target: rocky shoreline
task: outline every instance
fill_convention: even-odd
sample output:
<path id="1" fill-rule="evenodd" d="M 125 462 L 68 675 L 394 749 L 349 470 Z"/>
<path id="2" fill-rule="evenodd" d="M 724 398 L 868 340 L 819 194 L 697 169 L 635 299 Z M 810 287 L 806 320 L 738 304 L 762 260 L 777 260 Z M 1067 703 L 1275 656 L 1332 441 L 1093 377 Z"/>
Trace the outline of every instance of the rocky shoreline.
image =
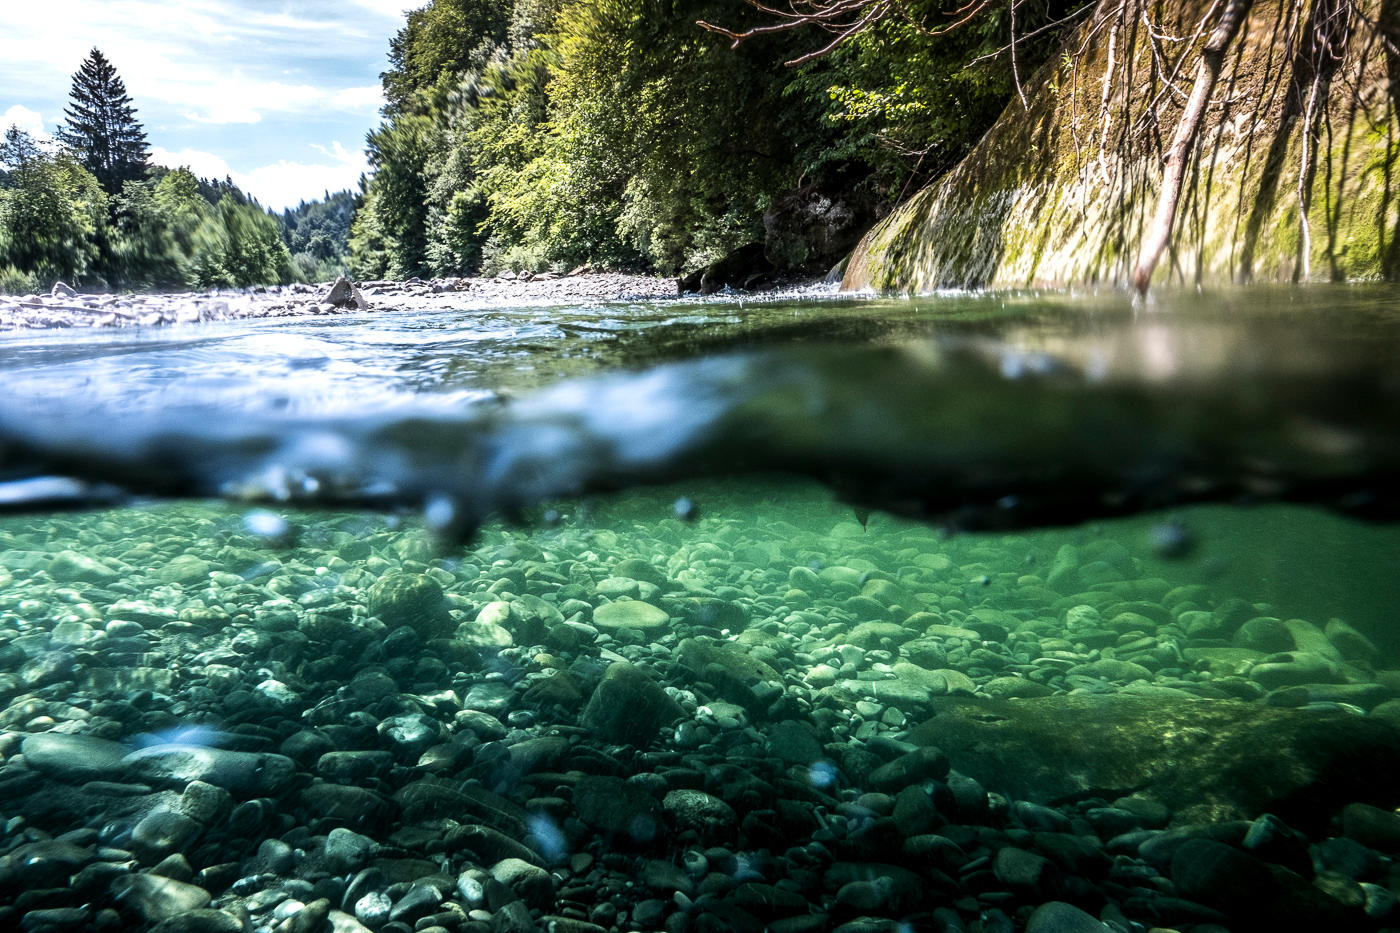
<path id="1" fill-rule="evenodd" d="M 473 546 L 442 557 L 422 532 L 371 516 L 328 515 L 299 527 L 274 514 L 189 505 L 0 522 L 0 820 L 0 925 L 32 932 L 141 929 L 170 933 L 604 933 L 897 933 L 1131 933 L 1143 930 L 1380 930 L 1394 926 L 1399 851 L 1400 679 L 1363 635 L 1344 623 L 1281 619 L 1276 609 L 1145 574 L 1141 558 L 1107 536 L 1047 548 L 1028 536 L 945 539 L 877 516 L 866 525 L 794 494 L 758 499 L 709 491 L 696 522 L 672 518 L 667 499 L 644 493 L 585 512 L 562 506 L 533 528 L 488 527 Z"/>
<path id="2" fill-rule="evenodd" d="M 0 296 L 0 331 L 43 329 L 153 326 L 261 318 L 294 317 L 418 309 L 531 304 L 574 304 L 616 301 L 652 301 L 680 296 L 675 278 L 607 273 L 550 274 L 519 276 L 511 273 L 491 278 L 451 278 L 397 281 L 363 281 L 348 292 L 339 282 L 176 293 L 122 294 L 82 294 L 60 282 L 46 295 Z"/>

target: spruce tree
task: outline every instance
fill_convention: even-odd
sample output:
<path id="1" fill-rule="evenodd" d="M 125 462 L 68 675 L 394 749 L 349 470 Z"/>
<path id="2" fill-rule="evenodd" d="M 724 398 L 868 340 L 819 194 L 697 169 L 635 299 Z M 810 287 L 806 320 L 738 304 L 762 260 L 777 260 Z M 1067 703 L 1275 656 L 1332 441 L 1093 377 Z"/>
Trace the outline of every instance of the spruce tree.
<path id="1" fill-rule="evenodd" d="M 138 121 L 123 82 L 110 63 L 95 46 L 74 76 L 70 92 L 71 106 L 65 109 L 66 122 L 57 135 L 62 142 L 73 149 L 78 159 L 99 181 L 110 194 L 118 194 L 124 181 L 142 179 L 149 156 L 145 133 Z"/>

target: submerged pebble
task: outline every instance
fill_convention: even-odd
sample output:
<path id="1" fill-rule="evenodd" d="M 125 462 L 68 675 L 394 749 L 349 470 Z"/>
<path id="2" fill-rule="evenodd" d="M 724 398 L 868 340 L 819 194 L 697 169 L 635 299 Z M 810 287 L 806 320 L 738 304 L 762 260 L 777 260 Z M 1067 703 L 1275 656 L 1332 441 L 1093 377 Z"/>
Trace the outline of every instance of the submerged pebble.
<path id="1" fill-rule="evenodd" d="M 938 929 L 1100 931 L 1166 924 L 1252 923 L 1292 897 L 1339 930 L 1360 916 L 1392 923 L 1397 907 L 1388 862 L 1400 849 L 1389 767 L 1400 766 L 1400 681 L 1369 636 L 1340 619 L 1313 621 L 1153 574 L 1150 553 L 1083 532 L 1070 544 L 1028 536 L 946 538 L 876 517 L 863 526 L 823 502 L 709 498 L 688 524 L 669 517 L 673 494 L 634 494 L 578 518 L 569 506 L 544 528 L 488 526 L 470 549 L 435 555 L 421 531 L 362 516 L 325 516 L 304 526 L 191 505 L 0 523 L 0 558 L 12 588 L 0 597 L 0 651 L 12 676 L 0 682 L 0 783 L 9 822 L 0 841 L 0 916 L 30 930 L 97 929 L 348 931 L 894 930 L 915 918 Z M 1279 784 L 1273 798 L 1232 791 L 1264 773 Z M 1233 762 L 1211 773 L 1175 762 Z"/>

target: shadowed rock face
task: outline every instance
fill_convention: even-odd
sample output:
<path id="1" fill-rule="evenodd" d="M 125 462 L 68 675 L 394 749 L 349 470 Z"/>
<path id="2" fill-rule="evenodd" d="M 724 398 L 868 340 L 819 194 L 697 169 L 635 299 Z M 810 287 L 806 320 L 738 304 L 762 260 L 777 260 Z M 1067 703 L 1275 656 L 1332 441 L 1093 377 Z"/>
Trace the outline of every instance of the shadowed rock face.
<path id="1" fill-rule="evenodd" d="M 1172 809 L 1174 823 L 1249 819 L 1269 811 L 1301 827 L 1318 827 L 1343 805 L 1357 799 L 1391 807 L 1400 801 L 1393 777 L 1400 765 L 1400 730 L 1377 720 L 1344 714 L 1266 708 L 1234 701 L 1199 701 L 1128 696 L 1072 695 L 1012 701 L 949 697 L 932 699 L 936 714 L 910 734 L 911 742 L 941 747 L 957 770 L 1012 798 L 1044 803 L 1069 798 L 1139 794 L 1159 801 Z"/>

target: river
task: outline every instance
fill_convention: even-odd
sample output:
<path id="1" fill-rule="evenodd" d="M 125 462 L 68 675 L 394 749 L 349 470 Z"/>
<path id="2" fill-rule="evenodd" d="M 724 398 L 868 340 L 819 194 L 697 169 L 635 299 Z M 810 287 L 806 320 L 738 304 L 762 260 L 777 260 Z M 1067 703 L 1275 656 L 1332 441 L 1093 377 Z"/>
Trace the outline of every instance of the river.
<path id="1" fill-rule="evenodd" d="M 298 916 L 306 928 L 451 929 L 1020 929 L 1053 922 L 1272 924 L 1299 912 L 1362 929 L 1388 916 L 1385 872 L 1338 854 L 1349 844 L 1382 859 L 1400 839 L 1389 767 L 1400 759 L 1398 470 L 1400 463 L 1400 299 L 1386 286 L 1168 293 L 1137 306 L 1119 292 L 962 294 L 893 299 L 811 292 L 715 300 L 456 309 L 0 337 L 0 503 L 0 786 L 8 794 L 0 913 L 37 930 L 59 923 L 261 930 Z"/>

